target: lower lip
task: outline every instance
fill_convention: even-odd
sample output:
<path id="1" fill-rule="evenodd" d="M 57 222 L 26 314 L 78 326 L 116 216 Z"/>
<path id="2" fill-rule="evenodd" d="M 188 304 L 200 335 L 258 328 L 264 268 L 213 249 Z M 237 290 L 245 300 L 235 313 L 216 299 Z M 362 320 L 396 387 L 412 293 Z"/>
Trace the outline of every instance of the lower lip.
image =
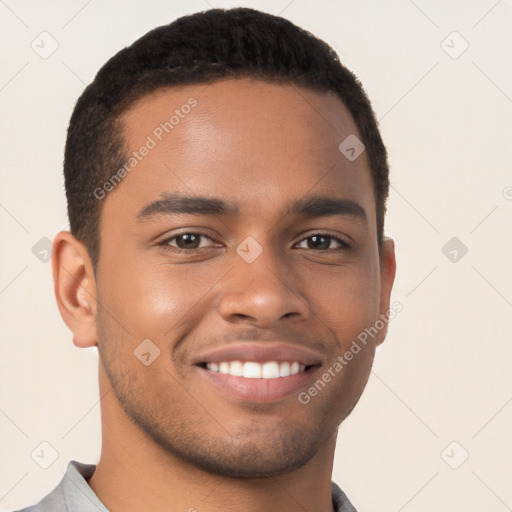
<path id="1" fill-rule="evenodd" d="M 257 402 L 261 403 L 278 401 L 294 393 L 298 393 L 312 378 L 318 369 L 318 367 L 311 367 L 306 371 L 290 376 L 271 379 L 257 378 L 247 378 L 230 375 L 212 371 L 201 367 L 198 367 L 202 374 L 207 378 L 209 382 L 220 390 L 225 394 L 239 400 L 250 402 Z"/>

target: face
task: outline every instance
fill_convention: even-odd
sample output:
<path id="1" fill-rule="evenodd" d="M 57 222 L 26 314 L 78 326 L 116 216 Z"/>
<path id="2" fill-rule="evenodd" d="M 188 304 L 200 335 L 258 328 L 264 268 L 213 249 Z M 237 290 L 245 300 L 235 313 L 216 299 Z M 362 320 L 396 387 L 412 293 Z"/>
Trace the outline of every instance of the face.
<path id="1" fill-rule="evenodd" d="M 365 153 L 352 162 L 337 149 L 346 136 L 359 133 L 345 106 L 335 97 L 291 86 L 241 79 L 159 91 L 138 101 L 123 117 L 128 166 L 103 199 L 100 254 L 97 270 L 97 327 L 100 358 L 125 414 L 165 450 L 208 471 L 237 477 L 275 475 L 301 467 L 330 439 L 357 402 L 368 379 L 376 344 L 383 340 L 383 331 L 369 341 L 350 361 L 339 362 L 357 337 L 387 311 L 392 279 L 382 262 L 390 257 L 386 248 L 379 259 L 372 181 Z"/>

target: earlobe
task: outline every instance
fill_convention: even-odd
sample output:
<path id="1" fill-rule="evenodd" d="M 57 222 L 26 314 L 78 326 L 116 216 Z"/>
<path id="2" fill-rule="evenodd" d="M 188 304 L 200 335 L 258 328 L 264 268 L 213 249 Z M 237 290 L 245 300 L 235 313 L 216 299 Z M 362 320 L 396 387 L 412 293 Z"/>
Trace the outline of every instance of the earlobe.
<path id="1" fill-rule="evenodd" d="M 396 259 L 395 254 L 394 241 L 388 237 L 384 237 L 380 251 L 380 283 L 381 287 L 380 302 L 380 316 L 385 322 L 385 326 L 379 333 L 377 345 L 380 345 L 384 340 L 386 336 L 388 328 L 388 321 L 390 314 L 390 301 L 391 293 L 395 278 L 396 272 Z"/>
<path id="2" fill-rule="evenodd" d="M 55 294 L 60 313 L 64 321 L 73 333 L 74 344 L 79 347 L 89 347 L 97 345 L 96 324 L 96 290 L 95 277 L 86 246 L 68 231 L 62 231 L 57 234 L 54 240 L 52 262 Z"/>

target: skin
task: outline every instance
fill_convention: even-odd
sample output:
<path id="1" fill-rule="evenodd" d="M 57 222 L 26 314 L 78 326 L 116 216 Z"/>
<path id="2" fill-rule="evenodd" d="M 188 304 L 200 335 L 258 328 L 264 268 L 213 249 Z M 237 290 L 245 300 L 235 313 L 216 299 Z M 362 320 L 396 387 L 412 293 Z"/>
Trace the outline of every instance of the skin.
<path id="1" fill-rule="evenodd" d="M 237 341 L 281 341 L 317 349 L 323 356 L 318 378 L 345 351 L 363 330 L 388 311 L 396 264 L 392 239 L 385 238 L 379 252 L 372 181 L 365 152 L 352 163 L 337 149 L 342 140 L 358 131 L 345 106 L 333 95 L 243 78 L 158 91 L 137 101 L 123 117 L 127 153 L 137 150 L 160 123 L 193 96 L 198 103 L 103 200 L 100 231 L 101 245 L 96 276 L 84 245 L 68 232 L 60 232 L 55 239 L 53 264 L 56 296 L 61 314 L 79 347 L 98 346 L 103 442 L 100 460 L 89 484 L 109 510 L 227 511 L 232 510 L 331 511 L 331 474 L 338 426 L 354 408 L 368 380 L 376 346 L 385 339 L 385 327 L 306 405 L 300 403 L 295 392 L 278 401 L 264 403 L 246 402 L 229 397 L 213 388 L 192 361 L 193 355 Z M 240 215 L 159 214 L 139 221 L 136 215 L 149 203 L 175 192 L 221 198 L 239 205 Z M 286 204 L 313 194 L 352 200 L 365 209 L 366 222 L 353 215 L 306 218 L 285 216 Z M 160 350 L 160 356 L 147 367 L 133 354 L 137 346 L 148 337 Z M 264 251 L 250 264 L 238 255 L 235 248 L 250 235 Z M 347 248 L 328 236 L 315 246 L 309 237 L 325 231 L 351 245 Z M 207 234 L 191 245 L 174 236 L 186 233 Z M 197 254 L 185 251 L 201 244 Z"/>

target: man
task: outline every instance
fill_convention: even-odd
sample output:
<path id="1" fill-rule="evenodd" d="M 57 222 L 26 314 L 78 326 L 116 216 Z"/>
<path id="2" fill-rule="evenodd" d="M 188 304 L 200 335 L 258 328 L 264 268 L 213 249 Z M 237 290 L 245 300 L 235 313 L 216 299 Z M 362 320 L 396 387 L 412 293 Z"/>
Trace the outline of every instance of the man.
<path id="1" fill-rule="evenodd" d="M 395 267 L 393 240 L 384 236 L 384 216 L 389 184 L 386 154 L 369 101 L 354 75 L 341 65 L 332 48 L 286 20 L 246 8 L 198 12 L 150 32 L 108 61 L 79 98 L 69 125 L 64 167 L 71 232 L 59 232 L 54 241 L 53 270 L 58 307 L 78 347 L 98 346 L 103 445 L 98 466 L 71 461 L 60 485 L 30 511 L 267 511 L 355 511 L 343 491 L 331 480 L 337 429 L 359 400 L 370 373 L 376 346 L 385 339 Z M 363 344 L 360 334 L 377 325 Z"/>

